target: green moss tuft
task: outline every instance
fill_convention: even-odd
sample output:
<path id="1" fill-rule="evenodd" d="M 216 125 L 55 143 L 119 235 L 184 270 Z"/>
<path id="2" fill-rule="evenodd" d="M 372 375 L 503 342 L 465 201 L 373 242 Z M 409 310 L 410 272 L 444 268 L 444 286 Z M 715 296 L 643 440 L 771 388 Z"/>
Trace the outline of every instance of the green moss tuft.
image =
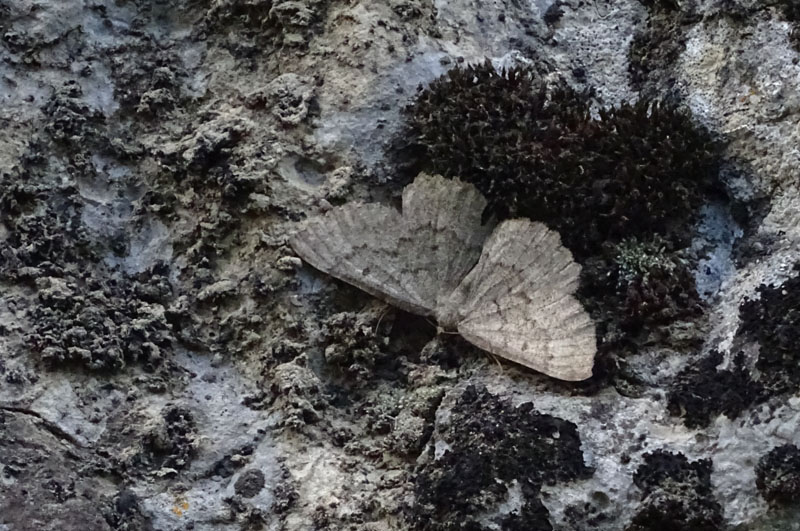
<path id="1" fill-rule="evenodd" d="M 673 337 L 668 327 L 676 322 L 693 320 L 703 315 L 705 306 L 696 289 L 695 277 L 692 272 L 693 259 L 685 250 L 675 249 L 667 240 L 657 237 L 647 240 L 628 238 L 617 244 L 607 244 L 602 254 L 588 259 L 584 265 L 581 296 L 588 309 L 597 323 L 602 345 L 608 349 L 623 344 L 634 350 L 639 341 L 651 341 L 657 337 L 674 342 L 692 342 L 695 338 L 682 335 Z"/>
<path id="2" fill-rule="evenodd" d="M 615 293 L 620 299 L 628 326 L 637 327 L 646 322 L 670 322 L 680 318 L 694 317 L 702 313 L 703 304 L 697 291 L 688 256 L 683 251 L 669 251 L 667 242 L 657 239 L 647 242 L 641 242 L 632 238 L 623 241 L 616 247 L 616 251 L 610 271 L 615 282 Z"/>

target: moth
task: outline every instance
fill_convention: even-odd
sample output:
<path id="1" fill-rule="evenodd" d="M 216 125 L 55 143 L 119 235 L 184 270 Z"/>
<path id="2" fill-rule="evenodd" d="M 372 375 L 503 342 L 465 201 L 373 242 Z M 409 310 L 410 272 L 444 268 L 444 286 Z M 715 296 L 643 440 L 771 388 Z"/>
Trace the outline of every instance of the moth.
<path id="1" fill-rule="evenodd" d="M 472 184 L 422 173 L 402 191 L 402 211 L 377 203 L 350 203 L 332 209 L 321 216 L 308 219 L 305 226 L 290 238 L 290 246 L 308 264 L 407 312 L 435 319 L 440 330 L 458 333 L 469 342 L 493 354 L 561 380 L 578 381 L 591 377 L 596 351 L 595 324 L 575 296 L 581 269 L 561 242 L 559 235 L 541 223 L 523 219 L 481 223 L 487 201 Z"/>

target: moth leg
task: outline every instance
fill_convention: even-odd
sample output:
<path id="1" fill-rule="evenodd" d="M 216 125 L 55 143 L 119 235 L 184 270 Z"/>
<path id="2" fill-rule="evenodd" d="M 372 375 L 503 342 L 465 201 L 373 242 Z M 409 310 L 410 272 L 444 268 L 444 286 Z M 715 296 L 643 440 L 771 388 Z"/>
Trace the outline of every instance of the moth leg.
<path id="1" fill-rule="evenodd" d="M 384 317 L 389 314 L 392 310 L 393 308 L 389 305 L 384 305 L 384 307 L 380 314 L 376 324 L 374 332 L 376 336 L 377 335 L 379 331 L 381 323 Z"/>
<path id="2" fill-rule="evenodd" d="M 501 375 L 504 371 L 503 366 L 499 358 L 492 353 L 486 351 L 486 353 L 491 359 L 495 361 L 495 362 L 499 368 Z"/>

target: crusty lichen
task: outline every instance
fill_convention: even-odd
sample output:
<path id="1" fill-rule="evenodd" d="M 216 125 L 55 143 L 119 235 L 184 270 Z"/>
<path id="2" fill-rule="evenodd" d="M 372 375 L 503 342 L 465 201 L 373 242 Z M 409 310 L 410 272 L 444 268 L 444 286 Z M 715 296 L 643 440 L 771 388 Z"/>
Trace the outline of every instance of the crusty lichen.
<path id="1" fill-rule="evenodd" d="M 28 312 L 32 327 L 26 336 L 27 344 L 48 363 L 56 366 L 68 363 L 79 364 L 90 370 L 115 371 L 133 363 L 139 363 L 151 371 L 161 366 L 173 345 L 172 331 L 165 314 L 164 298 L 172 293 L 163 275 L 163 270 L 153 269 L 138 279 L 104 279 L 94 278 L 91 274 L 69 278 L 45 277 L 37 279 L 37 304 Z"/>
<path id="2" fill-rule="evenodd" d="M 315 26 L 319 24 L 331 0 L 213 0 L 204 20 L 211 28 L 220 25 L 235 25 L 238 29 L 235 36 L 258 40 L 265 39 L 272 45 L 301 46 L 305 44 Z M 240 40 L 231 38 L 230 45 L 240 47 L 245 44 Z"/>

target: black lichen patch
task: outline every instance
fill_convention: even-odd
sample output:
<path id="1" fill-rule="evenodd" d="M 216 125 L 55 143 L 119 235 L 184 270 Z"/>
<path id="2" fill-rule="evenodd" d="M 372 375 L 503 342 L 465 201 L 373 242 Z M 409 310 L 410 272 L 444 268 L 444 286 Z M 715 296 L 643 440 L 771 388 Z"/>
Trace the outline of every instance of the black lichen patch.
<path id="1" fill-rule="evenodd" d="M 734 359 L 731 368 L 718 370 L 717 366 L 724 360 L 722 354 L 716 350 L 680 373 L 670 388 L 668 395 L 668 409 L 672 415 L 682 416 L 686 426 L 690 428 L 706 427 L 715 417 L 723 414 L 732 420 L 762 396 L 763 390 L 760 384 L 752 379 L 749 368 L 745 366 L 743 354 L 739 353 Z"/>
<path id="2" fill-rule="evenodd" d="M 122 116 L 135 112 L 137 120 L 143 117 L 165 119 L 165 114 L 174 109 L 186 95 L 181 93 L 181 89 L 186 73 L 181 61 L 173 51 L 168 49 L 152 36 L 144 33 L 136 42 L 114 49 L 110 63 L 115 81 L 115 96 L 120 105 Z M 141 64 L 147 64 L 149 68 L 143 69 Z"/>
<path id="3" fill-rule="evenodd" d="M 678 0 L 640 0 L 640 3 L 651 9 L 669 11 L 675 11 L 680 9 L 680 4 Z"/>
<path id="4" fill-rule="evenodd" d="M 92 171 L 87 148 L 99 140 L 98 128 L 104 124 L 103 116 L 81 101 L 82 90 L 77 82 L 69 81 L 55 91 L 42 110 L 45 119 L 42 132 L 30 139 L 17 164 L 9 168 L 4 168 L 0 174 L 0 220 L 7 234 L 0 242 L 0 280 L 16 283 L 47 275 L 64 275 L 66 269 L 77 264 L 95 261 L 102 247 L 91 241 L 81 220 L 84 209 L 74 175 L 83 175 Z M 66 151 L 61 165 L 53 163 L 49 156 Z M 52 177 L 52 173 L 62 174 L 57 181 Z"/>
<path id="5" fill-rule="evenodd" d="M 779 0 L 773 5 L 779 6 L 787 20 L 794 22 L 800 21 L 800 3 L 796 0 Z"/>
<path id="6" fill-rule="evenodd" d="M 546 9 L 543 15 L 543 19 L 545 23 L 549 25 L 553 25 L 557 23 L 564 15 L 564 11 L 562 8 L 563 4 L 560 0 L 556 0 Z"/>
<path id="7" fill-rule="evenodd" d="M 576 426 L 570 422 L 536 412 L 530 402 L 515 408 L 507 401 L 489 393 L 486 389 L 469 386 L 456 403 L 446 432 L 441 435 L 449 447 L 440 458 L 424 463 L 415 480 L 416 503 L 410 516 L 416 528 L 435 530 L 477 530 L 488 529 L 478 521 L 481 514 L 489 516 L 509 495 L 510 489 L 521 489 L 523 507 L 506 515 L 498 515 L 502 529 L 551 530 L 546 511 L 537 496 L 541 485 L 589 477 L 593 473 L 584 463 Z"/>
<path id="8" fill-rule="evenodd" d="M 178 204 L 184 200 L 183 207 L 192 212 L 194 222 L 200 221 L 190 238 L 181 238 L 175 245 L 177 253 L 185 254 L 190 265 L 197 268 L 196 277 L 208 276 L 220 257 L 225 256 L 243 223 L 251 215 L 259 212 L 257 197 L 265 198 L 269 190 L 266 180 L 255 177 L 248 170 L 248 156 L 240 151 L 248 131 L 246 123 L 242 119 L 221 117 L 209 113 L 198 116 L 198 122 L 187 132 L 153 153 L 159 163 L 159 170 L 152 178 L 152 191 L 145 195 L 138 215 L 156 215 L 166 223 L 173 223 L 180 218 L 175 211 Z M 188 189 L 195 193 L 187 194 Z"/>
<path id="9" fill-rule="evenodd" d="M 501 217 L 522 216 L 546 222 L 561 233 L 564 243 L 580 258 L 598 252 L 603 242 L 660 234 L 675 242 L 684 242 L 706 194 L 716 182 L 718 170 L 718 149 L 709 132 L 694 123 L 691 116 L 672 105 L 651 100 L 600 111 L 598 120 L 590 117 L 588 95 L 576 92 L 563 84 L 547 85 L 530 70 L 519 68 L 498 72 L 488 63 L 453 69 L 420 91 L 415 102 L 406 110 L 410 136 L 421 152 L 421 160 L 428 170 L 473 182 L 489 200 L 493 211 Z"/>
<path id="10" fill-rule="evenodd" d="M 775 448 L 764 455 L 759 461 L 756 467 L 756 484 L 763 497 L 772 504 L 779 505 L 796 504 L 800 498 L 800 448 L 792 444 L 787 444 Z"/>
<path id="11" fill-rule="evenodd" d="M 0 220 L 7 232 L 7 237 L 0 242 L 0 280 L 16 283 L 28 282 L 37 277 L 51 275 L 62 275 L 72 265 L 96 258 L 96 251 L 81 224 L 82 205 L 76 199 L 76 190 L 71 186 L 56 190 L 38 185 L 23 172 L 14 171 L 1 175 L 0 180 Z"/>
<path id="12" fill-rule="evenodd" d="M 691 462 L 682 454 L 659 450 L 644 455 L 644 463 L 639 467 L 634 475 L 634 482 L 643 492 L 642 502 L 626 531 L 660 531 L 668 529 L 672 531 L 718 531 L 724 529 L 722 506 L 714 499 L 711 483 L 712 464 L 710 460 L 700 460 Z"/>
<path id="13" fill-rule="evenodd" d="M 317 423 L 324 418 L 324 411 L 328 405 L 321 381 L 309 367 L 305 356 L 301 355 L 290 362 L 282 363 L 267 373 L 269 391 L 252 398 L 246 398 L 243 403 L 255 409 L 268 407 L 273 411 L 280 411 L 281 415 L 279 426 L 301 431 L 308 425 Z"/>
<path id="14" fill-rule="evenodd" d="M 163 417 L 163 428 L 153 433 L 145 440 L 145 446 L 161 465 L 159 466 L 177 469 L 185 468 L 194 456 L 197 432 L 196 424 L 192 414 L 187 409 L 175 406 L 167 407 L 162 413 Z"/>
<path id="15" fill-rule="evenodd" d="M 55 169 L 42 156 L 54 143 L 84 146 L 97 136 L 86 107 L 74 101 L 79 92 L 71 91 L 65 100 L 59 92 L 46 109 L 53 117 L 45 128 L 49 133 L 30 143 L 19 165 L 0 175 L 0 218 L 5 234 L 0 244 L 0 282 L 35 290 L 32 304 L 23 310 L 30 324 L 23 337 L 26 346 L 52 367 L 73 364 L 93 370 L 115 371 L 131 363 L 141 363 L 151 370 L 162 365 L 163 353 L 173 345 L 171 327 L 166 316 L 166 307 L 172 294 L 166 265 L 157 264 L 140 275 L 111 272 L 102 264 L 101 255 L 119 255 L 118 246 L 125 245 L 124 239 L 101 239 L 88 231 L 82 220 L 86 207 L 73 175 L 89 169 L 84 156 L 77 153 L 70 161 L 67 175 L 58 183 L 47 175 Z"/>
<path id="16" fill-rule="evenodd" d="M 757 342 L 759 346 L 758 355 L 755 365 L 758 376 L 754 376 L 741 352 L 734 357 L 732 365 L 728 369 L 717 370 L 717 366 L 722 362 L 722 355 L 715 351 L 680 374 L 669 391 L 669 410 L 674 415 L 682 415 L 688 427 L 703 427 L 721 413 L 733 419 L 750 406 L 763 402 L 771 397 L 795 391 L 800 382 L 800 278 L 795 276 L 777 287 L 761 285 L 758 289 L 759 298 L 747 299 L 738 307 L 741 324 L 736 337 L 737 344 L 744 342 Z"/>
<path id="17" fill-rule="evenodd" d="M 760 347 L 756 366 L 760 373 L 759 381 L 769 395 L 795 391 L 800 383 L 800 275 L 787 280 L 778 287 L 762 285 L 758 288 L 759 299 L 747 299 L 740 305 L 739 312 L 741 324 L 737 335 L 742 338 L 757 341 Z M 800 264 L 794 268 L 800 272 Z"/>

